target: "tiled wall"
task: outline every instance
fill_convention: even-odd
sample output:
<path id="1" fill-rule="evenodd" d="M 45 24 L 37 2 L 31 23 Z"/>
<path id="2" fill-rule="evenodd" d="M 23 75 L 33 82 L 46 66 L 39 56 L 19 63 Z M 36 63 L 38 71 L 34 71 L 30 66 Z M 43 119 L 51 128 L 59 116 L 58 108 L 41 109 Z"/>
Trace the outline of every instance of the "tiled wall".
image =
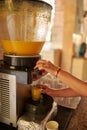
<path id="1" fill-rule="evenodd" d="M 52 37 L 52 41 L 55 47 L 62 47 L 63 39 L 63 35 L 64 21 L 64 6 L 63 2 L 62 4 L 63 0 L 56 0 L 55 3 L 55 8 L 54 19 L 53 24 Z"/>
<path id="2" fill-rule="evenodd" d="M 76 14 L 77 16 L 77 5 L 80 3 L 77 3 L 83 1 L 81 0 L 56 0 L 55 9 L 56 10 L 55 15 L 54 23 L 53 38 L 53 44 L 61 44 L 62 48 L 62 65 L 61 65 L 63 69 L 70 71 L 71 71 L 72 62 L 73 48 L 73 44 L 72 35 L 75 31 L 77 25 L 76 25 L 75 21 L 77 17 Z M 62 35 L 62 39 L 61 37 Z"/>
<path id="3" fill-rule="evenodd" d="M 53 63 L 57 66 L 61 66 L 61 52 L 62 54 L 61 49 L 52 49 L 50 50 L 46 50 L 42 51 L 41 56 L 42 54 L 42 58 L 52 62 Z"/>

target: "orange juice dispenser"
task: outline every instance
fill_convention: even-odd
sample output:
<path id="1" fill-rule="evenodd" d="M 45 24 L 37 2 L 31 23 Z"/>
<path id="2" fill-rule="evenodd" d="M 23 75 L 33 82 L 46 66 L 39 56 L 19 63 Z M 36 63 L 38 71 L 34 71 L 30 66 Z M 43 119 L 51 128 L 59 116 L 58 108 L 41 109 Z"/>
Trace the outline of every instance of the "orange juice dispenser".
<path id="1" fill-rule="evenodd" d="M 0 3 L 0 45 L 1 43 L 4 51 L 4 55 L 3 60 L 4 58 L 4 64 L 10 68 L 14 69 L 23 68 L 24 70 L 27 69 L 33 70 L 37 60 L 41 58 L 40 53 L 41 50 L 46 40 L 46 37 L 48 32 L 49 26 L 51 19 L 51 14 L 52 6 L 51 6 L 49 1 L 47 2 L 43 0 L 1 0 Z"/>
<path id="2" fill-rule="evenodd" d="M 0 122 L 4 122 L 4 123 L 8 124 L 12 123 L 14 127 L 15 125 L 16 127 L 16 123 L 19 116 L 22 111 L 23 106 L 24 102 L 27 97 L 29 89 L 28 85 L 39 78 L 44 75 L 44 71 L 40 70 L 35 70 L 33 69 L 37 61 L 41 58 L 40 53 L 41 50 L 46 40 L 46 37 L 48 32 L 49 26 L 51 19 L 51 15 L 52 7 L 49 1 L 50 0 L 0 0 L 0 44 L 2 44 L 3 52 L 4 50 L 3 56 L 3 60 L 0 61 L 0 102 L 1 106 L 0 113 Z M 5 102 L 6 100 L 6 103 L 2 103 Z"/>
<path id="3" fill-rule="evenodd" d="M 48 28 L 50 20 L 50 15 L 52 7 L 48 4 L 42 1 L 34 0 L 4 0 L 0 2 L 2 3 L 0 6 L 0 25 L 1 42 L 3 46 L 4 52 L 5 54 L 10 55 L 17 55 L 22 56 L 31 55 L 35 55 L 39 54 L 46 39 L 47 31 L 48 33 Z"/>

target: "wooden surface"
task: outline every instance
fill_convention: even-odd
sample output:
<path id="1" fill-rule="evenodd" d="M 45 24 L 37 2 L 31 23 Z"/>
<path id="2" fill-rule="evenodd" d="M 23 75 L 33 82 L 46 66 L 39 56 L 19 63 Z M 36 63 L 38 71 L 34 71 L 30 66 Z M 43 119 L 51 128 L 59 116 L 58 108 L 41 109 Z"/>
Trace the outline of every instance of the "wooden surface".
<path id="1" fill-rule="evenodd" d="M 71 119 L 67 129 L 65 130 L 87 130 L 87 96 L 86 98 L 82 97 L 81 101 L 77 108 L 74 112 Z"/>

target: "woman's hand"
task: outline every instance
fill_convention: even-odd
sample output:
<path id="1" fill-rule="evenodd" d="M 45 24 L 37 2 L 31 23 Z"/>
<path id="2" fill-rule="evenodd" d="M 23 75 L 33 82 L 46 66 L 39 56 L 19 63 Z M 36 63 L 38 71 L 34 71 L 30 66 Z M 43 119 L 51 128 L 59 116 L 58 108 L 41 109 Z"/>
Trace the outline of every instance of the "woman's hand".
<path id="1" fill-rule="evenodd" d="M 36 66 L 33 68 L 35 69 L 39 68 L 37 69 L 42 69 L 49 73 L 53 75 L 57 75 L 56 74 L 58 67 L 53 64 L 49 61 L 43 60 L 39 60 L 38 62 L 37 60 Z"/>
<path id="2" fill-rule="evenodd" d="M 40 85 L 41 89 L 41 93 L 46 94 L 52 97 L 53 97 L 57 96 L 55 95 L 56 93 L 55 94 L 56 90 L 52 89 L 45 85 Z"/>

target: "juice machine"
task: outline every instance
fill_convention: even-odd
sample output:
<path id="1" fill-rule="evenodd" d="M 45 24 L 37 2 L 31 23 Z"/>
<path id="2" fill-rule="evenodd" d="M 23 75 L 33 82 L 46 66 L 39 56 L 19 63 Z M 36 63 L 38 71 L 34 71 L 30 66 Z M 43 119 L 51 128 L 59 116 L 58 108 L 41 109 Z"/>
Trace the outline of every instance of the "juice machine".
<path id="1" fill-rule="evenodd" d="M 42 77 L 46 73 L 42 70 L 35 70 L 33 69 L 37 61 L 41 58 L 40 53 L 45 41 L 46 41 L 46 37 L 49 27 L 49 25 L 51 17 L 51 13 L 52 7 L 49 2 L 42 0 L 0 0 L 0 44 L 2 44 L 3 51 L 4 51 L 2 60 L 0 60 L 0 122 L 7 124 L 12 124 L 15 128 L 17 125 L 17 121 L 24 109 L 24 105 L 26 100 L 30 98 L 30 89 L 32 82 Z M 46 104 L 47 98 L 47 97 L 46 97 L 45 102 Z M 50 99 L 48 97 L 48 103 Z M 52 103 L 52 99 L 50 105 L 50 107 Z M 49 111 L 48 107 L 46 110 Z M 29 102 L 33 102 L 32 100 Z"/>

